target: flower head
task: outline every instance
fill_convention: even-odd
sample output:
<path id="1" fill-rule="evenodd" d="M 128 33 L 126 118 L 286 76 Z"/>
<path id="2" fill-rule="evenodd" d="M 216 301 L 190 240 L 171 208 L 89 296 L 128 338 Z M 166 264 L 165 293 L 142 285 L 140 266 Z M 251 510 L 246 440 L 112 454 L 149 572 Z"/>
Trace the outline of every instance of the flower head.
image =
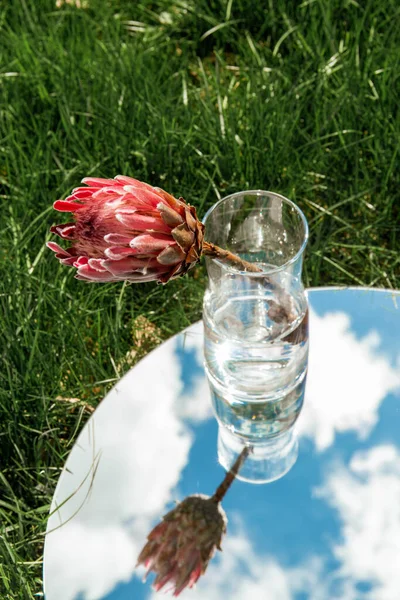
<path id="1" fill-rule="evenodd" d="M 222 537 L 226 530 L 227 519 L 223 510 L 219 503 L 213 498 L 201 495 L 194 495 L 188 497 L 167 514 L 148 536 L 148 540 L 138 559 L 138 565 L 144 565 L 147 569 L 147 574 L 153 570 L 157 575 L 153 585 L 157 592 L 169 583 L 174 592 L 174 596 L 178 596 L 186 587 L 192 587 L 207 568 L 208 564 L 216 549 L 220 549 Z"/>
<path id="2" fill-rule="evenodd" d="M 153 586 L 157 592 L 169 583 L 174 592 L 174 596 L 178 596 L 186 587 L 192 587 L 206 570 L 208 564 L 216 549 L 221 550 L 221 544 L 222 538 L 226 531 L 227 519 L 221 503 L 246 458 L 253 449 L 249 446 L 244 446 L 232 467 L 211 497 L 199 494 L 188 497 L 167 514 L 148 536 L 147 542 L 138 558 L 137 566 L 144 565 L 147 569 L 147 574 L 151 571 L 157 573 Z"/>
<path id="3" fill-rule="evenodd" d="M 75 267 L 77 271 L 76 277 L 86 281 L 105 282 L 126 280 L 133 282 L 157 281 L 165 283 L 170 279 L 184 274 L 199 261 L 202 249 L 204 225 L 197 219 L 195 208 L 187 204 L 182 198 L 178 200 L 163 190 L 126 176 L 118 176 L 113 179 L 86 178 L 82 181 L 88 187 L 78 187 L 64 200 L 57 200 L 54 204 L 55 210 L 73 213 L 74 222 L 53 226 L 50 230 L 62 238 L 72 241 L 72 246 L 64 249 L 54 242 L 48 242 L 48 247 L 55 252 L 61 263 Z"/>

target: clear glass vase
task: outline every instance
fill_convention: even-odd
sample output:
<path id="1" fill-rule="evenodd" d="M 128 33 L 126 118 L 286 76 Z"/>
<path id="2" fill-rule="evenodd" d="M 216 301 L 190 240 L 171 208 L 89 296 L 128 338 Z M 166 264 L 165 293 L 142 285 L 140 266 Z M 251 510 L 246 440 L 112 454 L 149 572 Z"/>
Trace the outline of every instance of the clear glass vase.
<path id="1" fill-rule="evenodd" d="M 206 258 L 209 279 L 203 305 L 205 367 L 210 387 L 213 407 L 219 424 L 218 451 L 220 463 L 228 470 L 245 445 L 251 445 L 252 451 L 240 471 L 239 479 L 259 483 L 270 482 L 283 476 L 297 460 L 298 446 L 294 425 L 302 407 L 306 380 L 308 353 L 308 304 L 301 277 L 303 255 L 308 237 L 308 225 L 303 213 L 292 201 L 272 192 L 257 190 L 236 193 L 221 200 L 208 211 L 204 220 L 206 241 L 230 251 L 260 268 L 259 272 L 241 271 L 238 267 L 217 258 Z"/>

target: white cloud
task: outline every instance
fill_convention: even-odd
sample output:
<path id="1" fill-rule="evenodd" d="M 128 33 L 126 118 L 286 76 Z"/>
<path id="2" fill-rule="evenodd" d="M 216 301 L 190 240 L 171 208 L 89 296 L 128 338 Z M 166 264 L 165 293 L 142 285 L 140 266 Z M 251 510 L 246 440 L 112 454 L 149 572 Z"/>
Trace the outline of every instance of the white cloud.
<path id="1" fill-rule="evenodd" d="M 400 388 L 400 370 L 392 367 L 389 361 L 379 350 L 380 338 L 377 332 L 373 330 L 362 339 L 358 339 L 352 330 L 349 316 L 340 312 L 326 314 L 321 317 L 312 311 L 310 322 L 310 345 L 309 368 L 306 390 L 305 405 L 298 421 L 298 433 L 314 439 L 318 450 L 323 451 L 333 444 L 336 432 L 355 431 L 360 438 L 366 438 L 377 422 L 379 406 L 387 394 Z"/>
<path id="2" fill-rule="evenodd" d="M 63 600 L 68 598 L 72 600 L 76 598 L 80 592 L 85 593 L 84 600 L 98 600 L 113 589 L 116 582 L 129 580 L 140 550 L 126 531 L 121 527 L 114 525 L 93 528 L 74 520 L 58 532 L 51 534 L 48 539 L 50 546 L 47 551 L 46 560 L 46 570 L 48 574 L 45 588 L 46 598 Z"/>
<path id="3" fill-rule="evenodd" d="M 392 445 L 382 445 L 354 455 L 347 470 L 343 465 L 337 466 L 329 476 L 326 483 L 316 493 L 321 497 L 325 498 L 330 505 L 337 510 L 342 521 L 342 540 L 334 546 L 333 551 L 341 565 L 337 575 L 351 583 L 353 595 L 349 594 L 349 599 L 358 598 L 356 587 L 357 582 L 371 581 L 375 584 L 373 590 L 362 597 L 366 600 L 395 600 L 399 597 L 400 579 L 400 450 Z"/>
<path id="4" fill-rule="evenodd" d="M 177 401 L 177 407 L 178 413 L 182 418 L 186 418 L 196 422 L 204 421 L 213 416 L 210 397 L 210 392 L 207 379 L 204 374 L 203 369 L 194 376 L 190 390 L 180 395 Z M 194 352 L 195 360 L 198 367 L 202 369 L 204 361 L 203 350 L 203 324 L 201 320 L 184 332 L 181 338 L 184 350 Z"/>
<path id="5" fill-rule="evenodd" d="M 129 581 L 133 574 L 137 556 L 154 519 L 161 517 L 167 503 L 173 500 L 172 491 L 178 484 L 181 472 L 187 462 L 192 440 L 190 430 L 183 425 L 177 413 L 176 398 L 180 395 L 183 385 L 180 378 L 180 366 L 174 351 L 175 340 L 160 347 L 157 351 L 157 361 L 151 356 L 144 359 L 113 389 L 96 411 L 91 423 L 83 431 L 67 462 L 68 471 L 64 473 L 56 497 L 59 504 L 72 494 L 71 498 L 50 519 L 49 530 L 73 517 L 70 521 L 49 535 L 46 540 L 45 573 L 46 594 L 49 599 L 72 600 L 82 591 L 88 600 L 95 600 L 110 592 L 119 581 Z M 94 479 L 90 469 L 98 457 L 98 466 Z"/>
<path id="6" fill-rule="evenodd" d="M 200 422 L 212 418 L 213 414 L 211 404 L 209 384 L 203 374 L 200 374 L 195 377 L 190 390 L 179 397 L 177 401 L 177 410 L 180 417 L 189 419 L 194 422 Z"/>

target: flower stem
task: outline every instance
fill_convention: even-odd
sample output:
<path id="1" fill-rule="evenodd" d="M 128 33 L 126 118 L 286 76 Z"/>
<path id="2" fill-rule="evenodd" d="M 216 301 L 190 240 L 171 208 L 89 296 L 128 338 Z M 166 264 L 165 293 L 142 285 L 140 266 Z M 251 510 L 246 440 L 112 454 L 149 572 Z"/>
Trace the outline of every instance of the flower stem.
<path id="1" fill-rule="evenodd" d="M 213 258 L 218 258 L 231 264 L 239 268 L 243 271 L 256 272 L 262 272 L 262 269 L 253 263 L 247 261 L 234 254 L 228 250 L 222 248 L 212 243 L 204 241 L 203 243 L 202 252 L 204 255 L 209 256 Z"/>
<path id="2" fill-rule="evenodd" d="M 226 475 L 224 479 L 215 492 L 211 499 L 217 504 L 221 502 L 237 475 L 248 456 L 252 451 L 252 446 L 245 446 L 236 460 L 234 464 L 230 470 Z"/>
<path id="3" fill-rule="evenodd" d="M 274 289 L 280 301 L 280 305 L 271 299 L 270 304 L 271 309 L 269 317 L 279 323 L 285 320 L 290 324 L 296 318 L 291 309 L 291 301 L 290 297 L 281 286 L 273 282 L 269 276 L 264 275 L 264 283 Z M 250 262 L 243 259 L 237 255 L 210 242 L 204 241 L 202 249 L 203 254 L 210 257 L 219 259 L 223 262 L 227 262 L 243 271 L 255 273 L 262 273 L 263 271 L 260 267 Z"/>

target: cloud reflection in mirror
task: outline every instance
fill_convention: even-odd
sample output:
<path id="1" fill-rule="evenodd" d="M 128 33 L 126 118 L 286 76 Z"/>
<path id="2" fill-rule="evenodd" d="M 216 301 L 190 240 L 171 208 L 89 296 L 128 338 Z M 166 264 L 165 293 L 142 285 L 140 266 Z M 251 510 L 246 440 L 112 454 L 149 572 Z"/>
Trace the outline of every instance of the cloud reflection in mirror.
<path id="1" fill-rule="evenodd" d="M 373 447 L 369 450 L 357 452 L 353 455 L 347 468 L 342 464 L 336 465 L 323 485 L 315 492 L 338 512 L 342 525 L 340 538 L 333 546 L 333 554 L 340 563 L 340 577 L 353 583 L 349 598 L 356 598 L 359 591 L 358 584 L 365 583 L 366 592 L 363 598 L 370 600 L 394 600 L 399 597 L 400 579 L 400 450 L 393 445 L 387 444 Z"/>
<path id="2" fill-rule="evenodd" d="M 321 316 L 312 311 L 310 322 L 310 343 L 309 370 L 306 389 L 305 408 L 299 417 L 298 432 L 313 439 L 319 452 L 325 450 L 334 443 L 335 435 L 348 431 L 355 431 L 362 440 L 366 438 L 378 420 L 378 411 L 381 403 L 389 393 L 398 390 L 400 386 L 400 361 L 394 367 L 381 349 L 381 337 L 373 327 L 365 337 L 359 339 L 351 326 L 351 317 L 343 312 L 330 312 Z"/>

